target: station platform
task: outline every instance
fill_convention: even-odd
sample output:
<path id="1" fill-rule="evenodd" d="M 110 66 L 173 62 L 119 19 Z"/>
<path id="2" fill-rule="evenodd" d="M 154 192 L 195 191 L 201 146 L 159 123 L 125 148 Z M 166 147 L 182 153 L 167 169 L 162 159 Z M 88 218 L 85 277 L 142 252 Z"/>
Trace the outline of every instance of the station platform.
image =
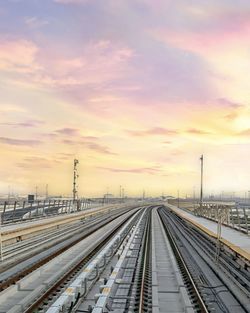
<path id="1" fill-rule="evenodd" d="M 221 241 L 227 246 L 241 256 L 250 261 L 250 236 L 235 229 L 233 229 L 228 226 L 222 225 L 221 228 L 221 237 L 222 237 Z M 176 213 L 176 214 L 185 219 L 212 237 L 217 238 L 217 223 L 211 220 L 201 217 L 196 216 L 173 205 L 169 204 L 165 204 L 165 206 Z"/>

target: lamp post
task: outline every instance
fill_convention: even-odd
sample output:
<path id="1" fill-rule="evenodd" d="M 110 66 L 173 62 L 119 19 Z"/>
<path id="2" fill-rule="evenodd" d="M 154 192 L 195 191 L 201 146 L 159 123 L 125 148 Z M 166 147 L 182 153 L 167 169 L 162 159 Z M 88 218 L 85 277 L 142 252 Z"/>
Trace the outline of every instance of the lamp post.
<path id="1" fill-rule="evenodd" d="M 2 263 L 3 259 L 3 251 L 2 247 L 3 249 L 2 242 L 2 214 L 0 214 L 0 259 Z"/>
<path id="2" fill-rule="evenodd" d="M 122 201 L 123 203 L 125 199 L 123 198 L 125 197 L 124 188 L 122 188 Z"/>
<path id="3" fill-rule="evenodd" d="M 202 154 L 200 158 L 201 164 L 201 179 L 200 194 L 200 208 L 202 208 L 203 202 L 203 156 Z"/>
<path id="4" fill-rule="evenodd" d="M 120 184 L 120 204 L 122 201 L 122 186 Z"/>

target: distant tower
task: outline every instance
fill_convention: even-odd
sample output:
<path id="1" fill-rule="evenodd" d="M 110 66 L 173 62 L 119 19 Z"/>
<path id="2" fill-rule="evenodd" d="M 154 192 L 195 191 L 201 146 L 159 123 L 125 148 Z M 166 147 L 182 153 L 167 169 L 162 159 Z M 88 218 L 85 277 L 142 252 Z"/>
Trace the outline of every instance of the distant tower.
<path id="1" fill-rule="evenodd" d="M 35 195 L 37 201 L 38 198 L 38 186 L 35 186 Z"/>
<path id="2" fill-rule="evenodd" d="M 78 190 L 77 180 L 79 176 L 78 173 L 77 166 L 79 163 L 80 162 L 76 159 L 74 159 L 74 163 L 73 178 L 73 201 L 75 202 L 78 198 L 78 192 L 77 188 Z"/>

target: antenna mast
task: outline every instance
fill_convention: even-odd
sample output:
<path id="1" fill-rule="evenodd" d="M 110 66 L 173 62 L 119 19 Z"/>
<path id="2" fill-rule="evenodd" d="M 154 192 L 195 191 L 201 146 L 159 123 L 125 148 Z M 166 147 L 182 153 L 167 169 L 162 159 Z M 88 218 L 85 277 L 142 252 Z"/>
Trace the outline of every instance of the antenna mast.
<path id="1" fill-rule="evenodd" d="M 75 202 L 78 198 L 78 189 L 77 180 L 79 176 L 78 173 L 77 166 L 79 163 L 80 162 L 76 159 L 74 159 L 74 164 L 73 179 L 73 202 Z"/>

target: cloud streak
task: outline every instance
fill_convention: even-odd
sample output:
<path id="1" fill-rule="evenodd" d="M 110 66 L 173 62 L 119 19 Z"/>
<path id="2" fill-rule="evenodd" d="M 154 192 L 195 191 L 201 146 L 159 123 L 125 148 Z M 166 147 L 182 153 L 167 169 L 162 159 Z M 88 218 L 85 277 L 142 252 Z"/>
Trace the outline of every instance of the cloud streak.
<path id="1" fill-rule="evenodd" d="M 0 123 L 0 125 L 8 126 L 12 126 L 16 128 L 20 128 L 18 127 L 25 128 L 32 128 L 39 127 L 39 126 L 44 124 L 44 122 L 39 120 L 27 120 L 29 121 L 21 122 L 10 122 Z"/>
<path id="2" fill-rule="evenodd" d="M 102 167 L 98 167 L 99 169 L 107 171 L 114 173 L 123 173 L 140 174 L 145 174 L 156 175 L 162 172 L 161 171 L 161 170 L 157 168 L 151 167 L 133 168 L 126 169 L 120 168 L 112 168 Z"/>
<path id="3" fill-rule="evenodd" d="M 155 127 L 145 130 L 128 130 L 127 132 L 131 135 L 136 137 L 153 136 L 159 136 L 174 135 L 178 134 L 178 131 L 173 129 L 169 129 L 161 127 Z"/>
<path id="4" fill-rule="evenodd" d="M 17 139 L 5 137 L 0 137 L 0 143 L 13 146 L 36 146 L 41 144 L 43 142 L 39 140 L 25 139 Z"/>

